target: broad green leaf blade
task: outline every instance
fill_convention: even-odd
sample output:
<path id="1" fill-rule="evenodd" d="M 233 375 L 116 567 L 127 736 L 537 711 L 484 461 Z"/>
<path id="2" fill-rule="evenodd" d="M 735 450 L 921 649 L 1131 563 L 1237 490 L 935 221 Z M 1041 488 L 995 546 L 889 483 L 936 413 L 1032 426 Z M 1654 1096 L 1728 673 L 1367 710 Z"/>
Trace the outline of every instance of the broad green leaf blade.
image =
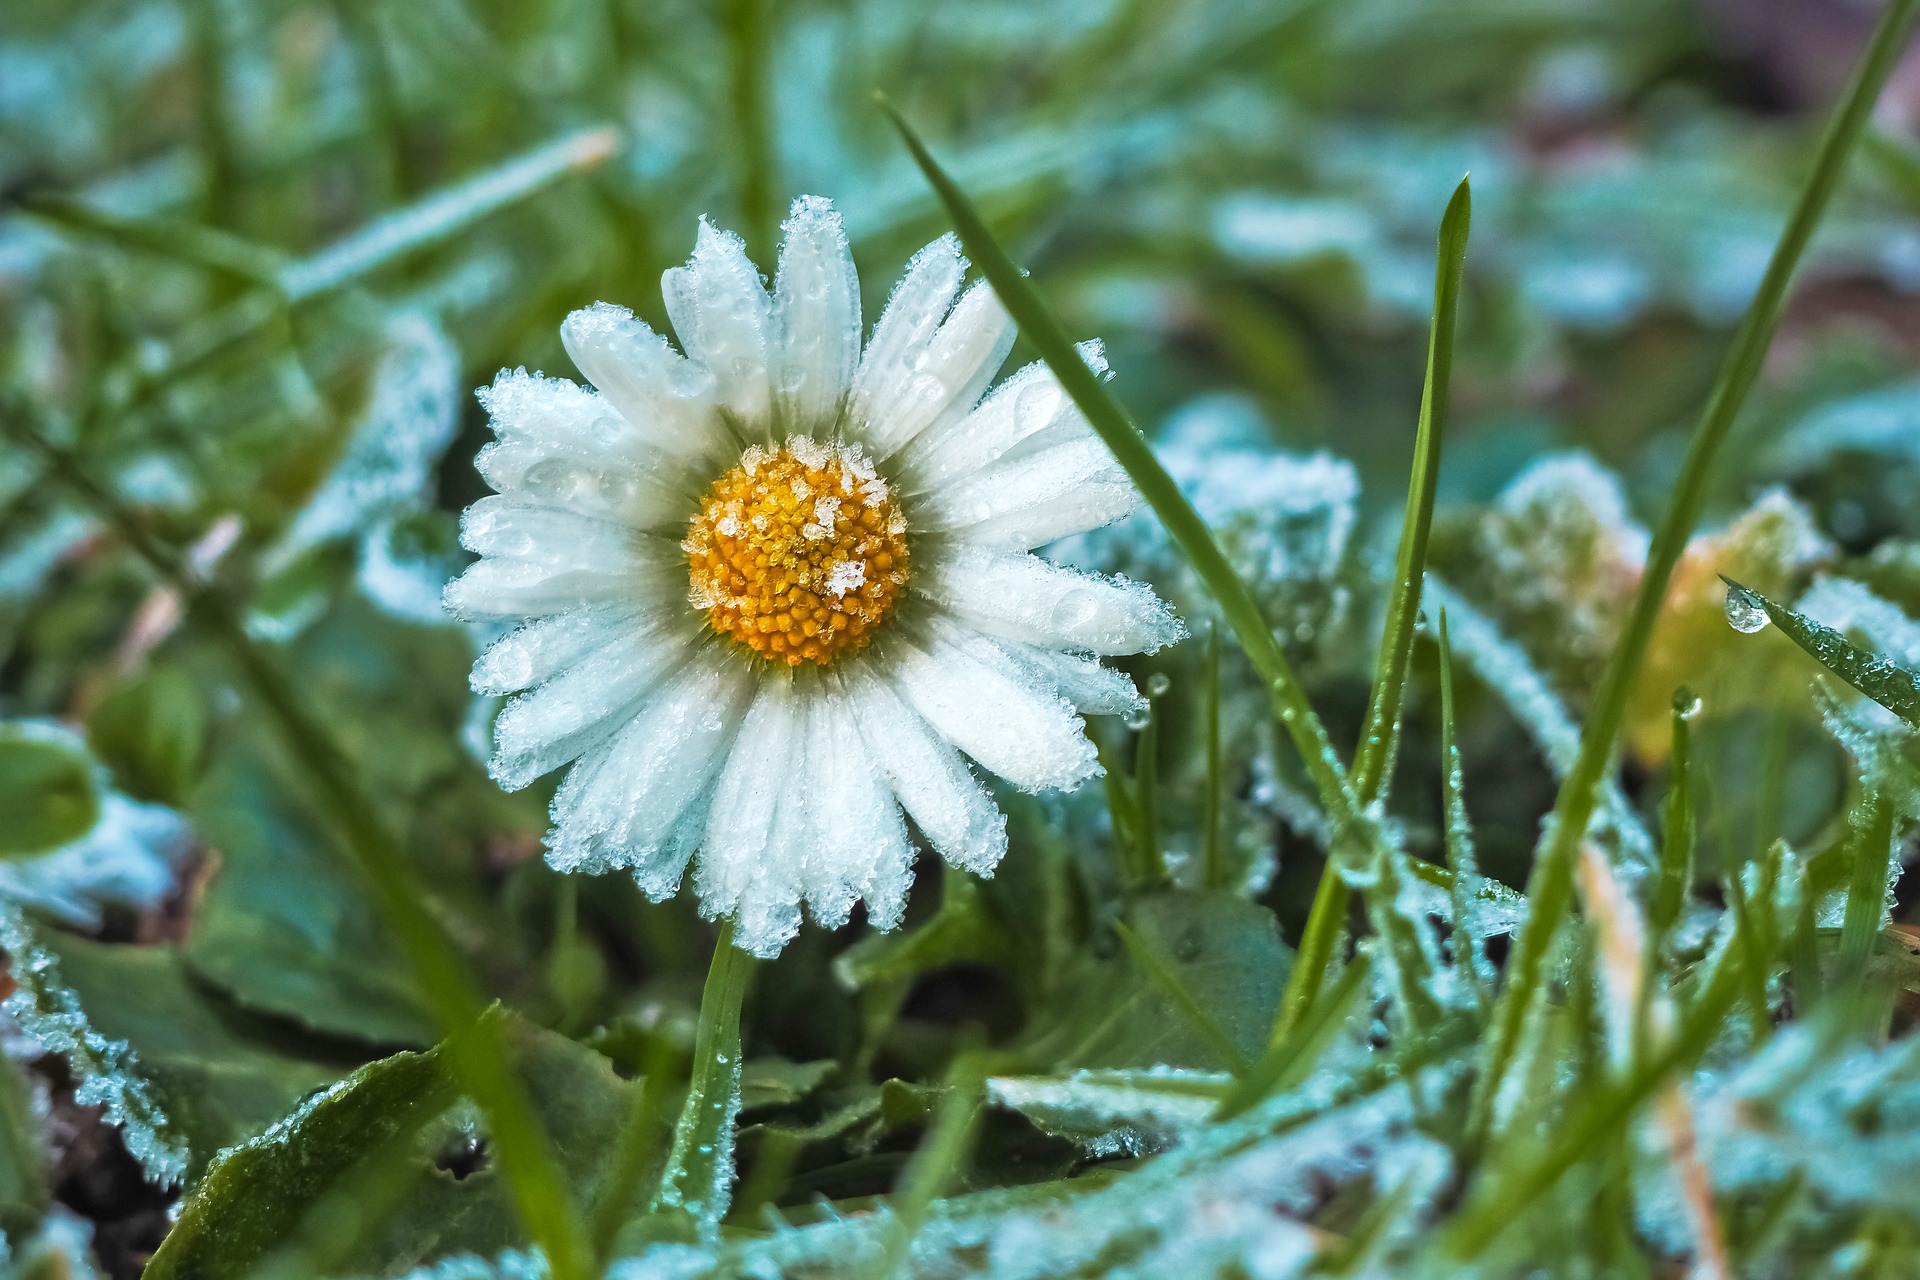
<path id="1" fill-rule="evenodd" d="M 1175 1008 L 1236 1076 L 1247 1069 L 1248 1061 L 1231 1038 L 1214 1018 L 1206 1005 L 1195 995 L 1161 955 L 1122 920 L 1116 920 L 1114 928 L 1141 971 L 1173 1004 Z"/>
<path id="2" fill-rule="evenodd" d="M 1369 989 L 1371 958 L 1363 951 L 1344 969 L 1323 998 L 1316 1002 L 1303 1020 L 1291 1032 L 1275 1039 L 1220 1103 L 1214 1119 L 1227 1120 L 1267 1098 L 1294 1086 L 1306 1077 L 1338 1031 L 1355 1012 Z"/>
<path id="3" fill-rule="evenodd" d="M 0 726 L 0 857 L 29 856 L 60 847 L 84 835 L 98 819 L 100 803 L 93 764 L 71 735 L 48 724 L 19 722 Z"/>
<path id="4" fill-rule="evenodd" d="M 454 1102 L 456 1096 L 436 1052 L 403 1053 L 368 1064 L 280 1121 L 269 1134 L 228 1149 L 217 1158 L 182 1207 L 178 1218 L 145 1270 L 142 1280 L 161 1280 L 212 1275 L 242 1276 L 295 1235 L 313 1201 L 386 1149 L 410 1137 Z"/>
<path id="5" fill-rule="evenodd" d="M 1481 1141 L 1492 1122 L 1493 1106 L 1544 978 L 1550 943 L 1572 904 L 1574 862 L 1594 812 L 1625 714 L 1676 566 L 1701 516 L 1718 456 L 1759 373 L 1801 257 L 1827 209 L 1875 103 L 1904 46 L 1916 0 L 1890 0 L 1846 94 L 1828 124 L 1798 198 L 1726 358 L 1690 442 L 1665 513 L 1653 539 L 1631 611 L 1595 694 L 1576 760 L 1559 791 L 1529 878 L 1530 911 L 1510 954 L 1506 981 L 1475 1087 L 1471 1136 Z"/>
<path id="6" fill-rule="evenodd" d="M 104 699 L 88 719 L 88 740 L 96 755 L 112 769 L 121 788 L 137 798 L 182 807 L 201 771 L 206 753 L 206 712 L 199 686 L 177 666 L 159 664 L 117 688 Z"/>
<path id="7" fill-rule="evenodd" d="M 1827 669 L 1861 693 L 1916 727 L 1920 727 L 1920 673 L 1907 669 L 1883 655 L 1856 646 L 1841 633 L 1795 611 L 1788 609 L 1732 580 L 1723 578 L 1727 588 L 1729 616 L 1764 617 Z"/>

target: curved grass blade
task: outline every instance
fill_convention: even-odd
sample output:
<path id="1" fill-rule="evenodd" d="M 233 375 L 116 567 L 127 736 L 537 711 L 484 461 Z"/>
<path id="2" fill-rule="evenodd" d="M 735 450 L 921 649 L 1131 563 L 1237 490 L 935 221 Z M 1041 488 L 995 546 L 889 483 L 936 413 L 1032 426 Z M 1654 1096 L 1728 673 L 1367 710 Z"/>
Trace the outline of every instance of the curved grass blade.
<path id="1" fill-rule="evenodd" d="M 1795 611 L 1788 609 L 1723 575 L 1730 611 L 1760 612 L 1820 664 L 1861 693 L 1915 727 L 1920 727 L 1920 673 L 1904 668 L 1883 655 L 1855 646 L 1841 633 Z"/>
<path id="2" fill-rule="evenodd" d="M 1493 1103 L 1543 981 L 1550 942 L 1571 904 L 1575 857 L 1594 812 L 1621 725 L 1675 567 L 1701 515 L 1715 461 L 1762 366 L 1796 268 L 1837 187 L 1881 89 L 1902 50 L 1916 0 L 1891 0 L 1844 98 L 1826 128 L 1807 179 L 1725 361 L 1689 445 L 1668 506 L 1654 538 L 1632 609 L 1597 689 L 1576 762 L 1559 791 L 1529 880 L 1530 911 L 1513 949 L 1484 1064 L 1476 1084 L 1470 1133 L 1477 1145 L 1491 1123 Z"/>
<path id="3" fill-rule="evenodd" d="M 1370 806 L 1381 796 L 1395 753 L 1402 701 L 1418 616 L 1439 470 L 1448 415 L 1456 317 L 1471 220 L 1471 184 L 1463 177 L 1450 200 L 1439 230 L 1433 317 L 1412 470 L 1396 564 L 1395 585 L 1376 662 L 1365 725 L 1352 774 L 1353 789 L 1360 806 Z M 1313 1002 L 1347 910 L 1349 889 L 1331 858 L 1323 869 L 1300 945 L 1300 956 L 1282 1003 L 1281 1031 L 1295 1024 Z"/>

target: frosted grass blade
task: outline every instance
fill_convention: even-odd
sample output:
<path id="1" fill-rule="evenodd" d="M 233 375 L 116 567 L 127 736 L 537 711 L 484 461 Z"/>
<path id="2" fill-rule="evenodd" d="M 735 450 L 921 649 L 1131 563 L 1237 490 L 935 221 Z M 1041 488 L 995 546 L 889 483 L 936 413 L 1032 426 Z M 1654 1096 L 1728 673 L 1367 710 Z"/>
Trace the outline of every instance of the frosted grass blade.
<path id="1" fill-rule="evenodd" d="M 1920 727 L 1920 674 L 1904 668 L 1884 656 L 1856 646 L 1841 633 L 1795 611 L 1786 608 L 1726 577 L 1729 611 L 1759 611 L 1819 663 L 1861 693 L 1916 727 Z"/>
<path id="2" fill-rule="evenodd" d="M 699 1240 L 714 1240 L 729 1203 L 734 1166 L 734 1122 L 739 1110 L 742 1051 L 740 1020 L 745 993 L 756 967 L 755 959 L 734 945 L 732 922 L 721 924 L 702 996 L 689 1092 L 675 1127 L 669 1157 L 651 1207 L 656 1211 L 683 1211 L 690 1219 Z"/>
<path id="3" fill-rule="evenodd" d="M 1438 475 L 1447 424 L 1457 308 L 1471 220 L 1471 189 L 1464 177 L 1450 199 L 1439 230 L 1432 326 L 1412 470 L 1396 562 L 1395 585 L 1376 662 L 1362 740 L 1356 754 L 1352 778 L 1354 794 L 1362 807 L 1371 806 L 1383 792 L 1395 753 L 1403 695 L 1419 611 Z M 1282 1002 L 1282 1026 L 1291 1026 L 1310 1008 L 1347 911 L 1349 890 L 1332 858 L 1324 866 L 1300 945 L 1300 957 Z"/>
<path id="4" fill-rule="evenodd" d="M 1483 1140 L 1492 1117 L 1492 1106 L 1543 978 L 1550 941 L 1571 905 L 1574 860 L 1596 806 L 1631 695 L 1673 572 L 1700 517 L 1717 457 L 1762 366 L 1799 260 L 1826 210 L 1881 90 L 1903 47 L 1916 0 L 1891 0 L 1847 91 L 1821 139 L 1811 170 L 1720 372 L 1689 445 L 1668 506 L 1652 542 L 1635 601 L 1598 687 L 1583 731 L 1579 756 L 1559 791 L 1538 850 L 1528 888 L 1531 909 L 1513 948 L 1482 1071 L 1476 1081 L 1471 1136 Z"/>

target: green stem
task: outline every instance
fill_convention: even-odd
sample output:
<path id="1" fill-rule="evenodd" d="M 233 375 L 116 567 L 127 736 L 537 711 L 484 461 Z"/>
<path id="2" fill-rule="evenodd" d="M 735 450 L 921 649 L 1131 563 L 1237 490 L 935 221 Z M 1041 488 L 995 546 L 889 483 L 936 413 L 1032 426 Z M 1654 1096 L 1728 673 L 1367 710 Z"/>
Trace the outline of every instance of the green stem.
<path id="1" fill-rule="evenodd" d="M 1158 709 L 1150 703 L 1145 724 L 1139 730 L 1136 745 L 1134 778 L 1138 818 L 1138 862 L 1147 884 L 1157 884 L 1166 880 L 1166 870 L 1161 848 L 1158 817 L 1157 774 L 1158 752 Z"/>
<path id="2" fill-rule="evenodd" d="M 1667 509 L 1654 538 L 1632 610 L 1596 692 L 1575 763 L 1559 790 L 1528 885 L 1529 911 L 1509 959 L 1507 985 L 1498 1004 L 1483 1070 L 1477 1080 L 1470 1134 L 1478 1146 L 1491 1122 L 1492 1102 L 1511 1063 L 1530 1008 L 1541 987 L 1551 938 L 1570 907 L 1575 856 L 1584 837 L 1612 758 L 1614 745 L 1675 567 L 1699 519 L 1715 461 L 1762 366 L 1797 265 L 1836 188 L 1879 93 L 1902 48 L 1916 0 L 1891 0 L 1844 100 L 1825 130 L 1810 174 L 1730 350 L 1686 453 Z"/>
<path id="3" fill-rule="evenodd" d="M 375 902 L 401 944 L 428 1003 L 446 1035 L 448 1056 L 456 1078 L 486 1117 L 490 1137 L 530 1237 L 545 1250 L 556 1280 L 577 1280 L 591 1274 L 587 1237 L 521 1083 L 510 1073 L 501 1019 L 483 1018 L 485 1006 L 450 937 L 426 906 L 405 845 L 387 828 L 331 734 L 303 705 L 292 681 L 245 632 L 239 618 L 223 597 L 198 582 L 172 550 L 158 541 L 63 448 L 54 443 L 7 405 L 6 429 L 45 458 L 56 475 L 99 513 L 134 551 L 183 595 L 192 616 L 228 650 L 249 688 L 312 783 L 341 844 L 369 883 Z"/>
<path id="4" fill-rule="evenodd" d="M 720 927 L 702 996 L 689 1092 L 675 1126 L 672 1145 L 652 1207 L 657 1211 L 681 1211 L 690 1219 L 699 1239 L 714 1240 L 729 1203 L 734 1166 L 734 1122 L 738 1112 L 742 1058 L 741 1013 L 746 991 L 757 965 L 753 957 L 734 946 L 734 924 L 728 919 Z"/>
<path id="5" fill-rule="evenodd" d="M 1202 882 L 1207 890 L 1227 888 L 1222 841 L 1222 824 L 1224 800 L 1223 746 L 1221 736 L 1221 642 L 1218 625 L 1209 619 L 1207 627 L 1206 672 L 1204 717 L 1206 791 L 1204 800 Z"/>

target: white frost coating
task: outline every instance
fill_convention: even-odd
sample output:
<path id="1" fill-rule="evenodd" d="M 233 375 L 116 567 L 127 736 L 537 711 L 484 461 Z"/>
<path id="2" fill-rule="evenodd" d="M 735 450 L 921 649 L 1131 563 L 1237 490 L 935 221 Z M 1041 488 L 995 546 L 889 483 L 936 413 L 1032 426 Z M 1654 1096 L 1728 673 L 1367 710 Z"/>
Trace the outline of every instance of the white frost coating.
<path id="1" fill-rule="evenodd" d="M 769 956 L 794 935 L 803 915 L 838 926 L 862 903 L 871 924 L 889 929 L 903 917 L 916 829 L 951 864 L 988 875 L 1006 850 L 1005 819 L 961 753 L 1026 790 L 1076 785 L 1098 769 L 1077 713 L 1130 713 L 1142 704 L 1127 676 L 1101 667 L 1096 657 L 1158 649 L 1183 635 L 1178 620 L 1141 585 L 1052 568 L 1023 549 L 1114 519 L 1138 505 L 1129 482 L 1047 371 L 1035 365 L 982 405 L 980 400 L 1013 339 L 1013 325 L 990 289 L 979 285 L 955 302 L 967 266 L 950 236 L 917 254 L 861 355 L 859 289 L 841 220 L 827 201 L 807 196 L 793 206 L 771 298 L 738 240 L 703 222 L 690 263 L 662 277 L 666 304 L 685 356 L 622 308 L 600 304 L 570 314 L 561 330 L 566 349 L 596 389 L 512 369 L 479 393 L 497 436 L 475 462 L 496 493 L 465 512 L 461 542 L 482 558 L 443 589 L 442 606 L 467 620 L 519 624 L 485 650 L 470 675 L 476 694 L 513 699 L 493 726 L 491 771 L 509 789 L 573 762 L 553 799 L 547 860 L 560 871 L 626 871 L 656 900 L 692 881 L 706 915 L 733 917 L 741 947 Z M 706 613 L 716 604 L 690 581 L 686 529 L 717 478 L 735 466 L 756 477 L 775 447 L 808 466 L 841 471 L 841 491 L 791 490 L 806 518 L 798 535 L 823 547 L 846 523 L 891 506 L 924 540 L 906 571 L 912 624 L 886 620 L 868 648 L 840 654 L 829 668 L 771 662 L 714 633 Z M 873 568 L 863 557 L 834 553 L 821 568 L 827 602 L 873 590 Z M 768 526 L 755 496 L 713 518 L 728 538 Z M 1079 348 L 1090 368 L 1106 369 L 1097 343 Z"/>
<path id="2" fill-rule="evenodd" d="M 986 1082 L 990 1102 L 1021 1112 L 1047 1133 L 1074 1141 L 1096 1156 L 1150 1154 L 1209 1121 L 1233 1081 L 1225 1074 L 1164 1067 L 1140 1071 L 1095 1070 L 1048 1077 L 993 1077 Z"/>
<path id="3" fill-rule="evenodd" d="M 872 410 L 863 425 L 862 433 L 877 460 L 884 462 L 922 432 L 960 418 L 973 408 L 1010 350 L 1017 330 L 990 287 L 982 281 L 969 289 L 922 352 L 914 359 L 911 374 L 897 385 L 884 411 Z"/>
<path id="4" fill-rule="evenodd" d="M 699 804 L 731 749 L 754 684 L 744 666 L 708 650 L 697 655 L 658 690 L 608 744 L 581 762 L 561 786 L 553 803 L 554 830 L 548 861 L 558 869 L 597 872 L 630 868 L 640 888 L 657 901 L 677 890 L 691 846 L 680 837 L 683 820 L 705 816 Z"/>
<path id="5" fill-rule="evenodd" d="M 908 701 L 933 728 L 985 768 L 1026 791 L 1070 788 L 1100 772 L 1095 750 L 1072 707 L 1042 682 L 1022 678 L 1022 674 L 992 642 L 937 618 L 932 620 L 925 650 L 903 641 L 894 662 L 894 673 Z"/>
<path id="6" fill-rule="evenodd" d="M 1092 429 L 1046 365 L 1037 363 L 1024 367 L 1002 383 L 972 411 L 956 419 L 947 419 L 920 433 L 900 452 L 897 462 L 909 493 L 927 493 L 988 466 L 1017 449 L 1093 436 Z M 1106 368 L 1099 342 L 1079 343 L 1080 354 L 1097 373 Z"/>
<path id="7" fill-rule="evenodd" d="M 795 804 L 805 802 L 792 781 L 800 776 L 800 729 L 803 712 L 789 682 L 769 680 L 758 690 L 720 775 L 694 875 L 703 911 L 711 916 L 734 915 L 736 922 L 735 944 L 757 956 L 774 956 L 799 929 L 801 890 L 799 871 L 785 849 L 774 847 L 779 810 L 791 795 Z"/>
<path id="8" fill-rule="evenodd" d="M 636 605 L 616 604 L 583 608 L 527 624 L 494 642 L 477 660 L 470 676 L 470 687 L 477 693 L 491 695 L 510 694 L 543 682 L 638 624 L 643 613 Z"/>
<path id="9" fill-rule="evenodd" d="M 1152 653 L 1185 637 L 1185 627 L 1147 585 L 1056 566 L 1024 552 L 1011 553 L 963 544 L 935 547 L 926 568 L 913 580 L 911 587 L 954 617 L 985 632 L 1041 646 L 1074 649 L 1100 655 Z"/>
<path id="10" fill-rule="evenodd" d="M 562 342 L 574 362 L 613 407 L 618 415 L 604 415 L 594 423 L 608 438 L 602 448 L 615 449 L 623 438 L 635 435 L 687 464 L 726 465 L 726 440 L 718 424 L 713 372 L 681 356 L 662 338 L 624 308 L 600 303 L 569 314 L 561 329 Z"/>
<path id="11" fill-rule="evenodd" d="M 860 354 L 861 299 L 853 260 L 840 216 L 826 199 L 805 195 L 794 202 L 786 222 L 772 306 L 770 357 L 771 386 L 776 416 L 788 432 L 827 434 L 851 385 Z"/>
<path id="12" fill-rule="evenodd" d="M 1910 669 L 1920 668 L 1920 624 L 1891 602 L 1885 600 L 1857 581 L 1827 576 L 1814 582 L 1794 606 L 1799 612 L 1835 630 L 1863 637 L 1871 648 Z"/>
<path id="13" fill-rule="evenodd" d="M 20 986 L 0 1005 L 44 1051 L 62 1054 L 76 1078 L 75 1101 L 82 1105 L 103 1105 L 107 1122 L 121 1130 L 124 1144 L 150 1182 L 162 1187 L 176 1186 L 185 1175 L 189 1153 L 184 1136 L 177 1132 L 158 1104 L 131 1048 L 125 1041 L 109 1040 L 93 1028 L 76 994 L 60 980 L 56 958 L 38 944 L 20 911 L 9 902 L 0 901 L 0 947 L 10 958 L 10 972 Z"/>
<path id="14" fill-rule="evenodd" d="M 372 516 L 417 504 L 431 479 L 433 467 L 457 430 L 458 354 L 436 324 L 421 315 L 401 312 L 390 321 L 386 332 L 387 348 L 373 374 L 368 404 L 354 426 L 341 458 L 264 559 L 269 571 L 286 565 L 321 543 L 359 531 Z"/>
<path id="15" fill-rule="evenodd" d="M 700 220 L 694 252 L 685 266 L 663 272 L 662 289 L 666 309 L 687 359 L 709 370 L 714 380 L 716 402 L 742 423 L 766 422 L 770 406 L 768 378 L 768 341 L 771 325 L 770 302 L 758 271 L 746 255 L 744 243 L 737 235 L 716 230 L 704 217 Z"/>
<path id="16" fill-rule="evenodd" d="M 689 635 L 665 635 L 655 626 L 632 629 L 538 687 L 513 699 L 496 720 L 490 774 L 505 791 L 519 790 L 543 774 L 569 762 L 603 742 L 625 723 L 647 692 L 677 669 L 692 639 Z"/>
<path id="17" fill-rule="evenodd" d="M 910 518 L 919 529 L 950 534 L 959 541 L 991 547 L 1026 549 L 1119 520 L 1141 504 L 1126 474 L 1100 440 L 1078 438 L 1029 455 L 1005 460 L 916 504 Z"/>
<path id="18" fill-rule="evenodd" d="M 1775 464 L 1788 474 L 1802 474 L 1823 467 L 1836 453 L 1855 452 L 1920 460 L 1920 381 L 1911 380 L 1825 404 L 1785 433 L 1771 453 Z"/>
<path id="19" fill-rule="evenodd" d="M 964 275 L 966 264 L 956 238 L 948 234 L 922 248 L 912 259 L 874 329 L 853 380 L 850 419 L 856 423 L 875 422 L 887 416 L 907 397 L 921 356 L 939 328 Z"/>
<path id="20" fill-rule="evenodd" d="M 551 1272 L 543 1252 L 536 1248 L 527 1251 L 506 1250 L 490 1260 L 473 1254 L 453 1255 L 405 1273 L 401 1280 L 549 1280 Z"/>
<path id="21" fill-rule="evenodd" d="M 850 705 L 874 762 L 899 801 L 937 853 L 954 866 L 986 876 L 997 866 L 1007 849 L 1006 819 L 957 752 L 900 699 L 891 683 L 866 671 L 847 675 Z"/>
<path id="22" fill-rule="evenodd" d="M 91 929 L 100 926 L 102 904 L 123 905 L 139 911 L 157 906 L 176 885 L 178 865 L 192 844 L 188 822 L 177 812 L 164 806 L 140 802 L 110 790 L 102 794 L 99 817 L 93 827 L 69 844 L 34 856 L 0 861 L 0 898 L 32 907 L 70 925 Z"/>

